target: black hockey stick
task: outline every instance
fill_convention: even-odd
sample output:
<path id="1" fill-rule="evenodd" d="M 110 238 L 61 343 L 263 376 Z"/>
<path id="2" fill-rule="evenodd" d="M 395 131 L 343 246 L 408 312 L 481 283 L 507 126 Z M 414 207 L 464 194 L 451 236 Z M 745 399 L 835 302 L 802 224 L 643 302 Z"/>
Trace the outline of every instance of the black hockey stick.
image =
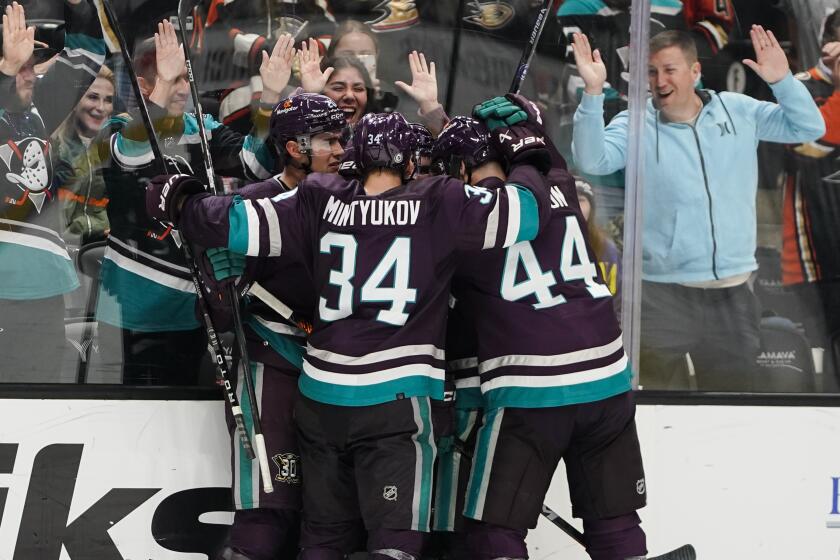
<path id="1" fill-rule="evenodd" d="M 584 535 L 577 529 L 566 521 L 558 514 L 545 504 L 543 504 L 541 514 L 581 545 L 585 547 Z M 692 545 L 688 544 L 659 556 L 649 558 L 648 560 L 696 560 L 696 551 Z"/>
<path id="2" fill-rule="evenodd" d="M 241 407 L 230 380 L 231 378 L 221 345 L 209 314 L 209 308 L 204 297 L 203 286 L 188 245 L 184 243 L 182 247 L 194 287 L 196 291 L 203 322 L 207 333 L 209 346 L 219 373 L 224 385 L 226 396 L 244 449 L 252 460 L 255 456 L 253 447 L 245 425 Z M 156 135 L 129 56 L 126 43 L 117 19 L 110 4 L 110 0 L 102 0 L 103 11 L 120 48 L 138 105 L 138 109 L 147 132 L 152 152 L 155 158 L 160 164 L 165 175 L 168 171 Z"/>
<path id="3" fill-rule="evenodd" d="M 523 52 L 517 67 L 513 80 L 509 89 L 509 93 L 518 93 L 527 74 L 531 60 L 534 54 L 541 35 L 548 17 L 553 0 L 544 0 L 536 19 L 524 51 Z"/>
<path id="4" fill-rule="evenodd" d="M 256 453 L 259 463 L 264 492 L 269 493 L 273 492 L 273 486 L 262 429 L 255 389 L 250 373 L 250 361 L 248 355 L 238 294 L 235 287 L 232 283 L 228 288 L 228 295 L 231 301 L 235 337 L 237 341 L 244 381 L 249 398 L 253 420 L 254 438 L 256 446 Z M 194 75 L 190 49 L 185 32 L 186 27 L 182 11 L 183 0 L 179 0 L 177 8 L 177 15 L 179 23 L 179 33 L 184 54 L 191 94 L 194 105 L 198 127 L 201 148 L 209 187 L 214 195 L 220 194 L 217 185 L 204 123 L 204 116 Z"/>

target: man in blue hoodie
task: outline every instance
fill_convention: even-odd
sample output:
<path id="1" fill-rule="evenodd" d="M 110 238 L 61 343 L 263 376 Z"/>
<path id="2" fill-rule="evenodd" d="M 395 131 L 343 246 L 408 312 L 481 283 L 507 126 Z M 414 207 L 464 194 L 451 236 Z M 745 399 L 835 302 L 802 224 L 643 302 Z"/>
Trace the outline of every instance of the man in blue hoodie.
<path id="1" fill-rule="evenodd" d="M 652 96 L 647 105 L 645 121 L 645 172 L 644 191 L 641 383 L 646 387 L 672 388 L 688 353 L 697 375 L 698 388 L 709 390 L 749 389 L 750 371 L 759 348 L 759 311 L 747 279 L 755 268 L 756 229 L 757 147 L 759 141 L 802 143 L 822 137 L 825 127 L 819 111 L 805 87 L 791 76 L 787 59 L 773 33 L 754 25 L 750 33 L 757 59 L 742 61 L 769 84 L 779 104 L 758 101 L 742 94 L 695 89 L 701 71 L 692 37 L 678 31 L 666 31 L 651 38 L 648 79 Z M 579 72 L 585 83 L 584 95 L 574 117 L 573 154 L 582 171 L 600 176 L 626 166 L 629 128 L 629 112 L 619 113 L 605 128 L 603 118 L 603 86 L 607 73 L 598 49 L 593 52 L 586 37 L 576 33 L 573 47 Z"/>

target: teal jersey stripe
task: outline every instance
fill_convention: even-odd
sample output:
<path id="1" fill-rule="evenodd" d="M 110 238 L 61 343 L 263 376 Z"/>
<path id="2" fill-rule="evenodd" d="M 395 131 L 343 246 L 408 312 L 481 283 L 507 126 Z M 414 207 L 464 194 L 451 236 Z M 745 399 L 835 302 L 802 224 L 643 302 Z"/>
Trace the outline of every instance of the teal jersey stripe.
<path id="1" fill-rule="evenodd" d="M 87 35 L 75 33 L 66 33 L 64 41 L 64 45 L 65 49 L 82 49 L 96 55 L 104 56 L 106 53 L 106 45 L 104 39 L 91 37 Z"/>
<path id="2" fill-rule="evenodd" d="M 414 490 L 419 493 L 418 516 L 416 530 L 429 532 L 431 512 L 431 504 L 432 478 L 436 453 L 431 416 L 431 407 L 428 397 L 415 398 L 421 423 L 421 430 L 417 435 L 416 440 L 420 449 L 420 464 L 421 468 L 419 489 Z"/>
<path id="3" fill-rule="evenodd" d="M 239 497 L 240 505 L 245 509 L 250 509 L 254 504 L 252 472 L 252 462 L 245 450 L 238 432 L 236 439 L 239 448 L 239 470 L 240 474 L 239 485 Z M 242 411 L 244 424 L 251 440 L 253 443 L 253 416 L 251 413 L 252 408 L 248 391 L 244 390 L 245 385 L 245 381 L 242 374 L 242 368 L 238 368 L 239 371 L 237 391 L 240 404 Z M 250 363 L 249 372 L 256 387 L 256 363 Z"/>
<path id="4" fill-rule="evenodd" d="M 118 134 L 116 140 L 117 148 L 122 155 L 129 157 L 137 157 L 148 154 L 152 150 L 149 141 L 137 141 L 126 138 L 124 134 Z"/>
<path id="5" fill-rule="evenodd" d="M 519 408 L 539 408 L 563 406 L 598 401 L 623 393 L 632 389 L 632 371 L 629 364 L 623 371 L 604 379 L 574 385 L 549 387 L 501 387 L 484 393 L 485 406 L 489 409 L 494 409 L 506 407 Z"/>
<path id="6" fill-rule="evenodd" d="M 456 389 L 456 394 L 455 407 L 460 410 L 465 409 L 473 409 L 482 408 L 484 404 L 483 396 L 479 387 L 468 387 L 470 388 Z"/>
<path id="7" fill-rule="evenodd" d="M 539 216 L 538 205 L 534 196 L 531 191 L 524 187 L 514 184 L 510 184 L 516 189 L 519 196 L 520 208 L 520 227 L 517 235 L 516 242 L 533 240 L 536 237 L 539 230 Z"/>
<path id="8" fill-rule="evenodd" d="M 79 287 L 79 281 L 73 265 L 69 259 L 48 251 L 14 243 L 0 242 L 0 298 L 16 300 L 41 299 L 68 293 Z"/>
<path id="9" fill-rule="evenodd" d="M 244 140 L 243 149 L 253 153 L 259 164 L 268 172 L 274 168 L 275 162 L 268 145 L 261 139 L 252 135 L 247 135 Z"/>
<path id="10" fill-rule="evenodd" d="M 479 430 L 473 460 L 472 469 L 465 499 L 464 517 L 480 520 L 483 512 L 484 498 L 490 474 L 498 434 L 504 414 L 504 409 L 497 409 L 486 411 L 483 423 Z"/>
<path id="11" fill-rule="evenodd" d="M 246 201 L 242 199 L 239 195 L 235 195 L 229 210 L 229 222 L 228 249 L 239 254 L 247 254 L 249 242 L 249 236 L 248 219 L 245 207 Z"/>
<path id="12" fill-rule="evenodd" d="M 443 381 L 424 376 L 409 376 L 391 381 L 365 386 L 351 386 L 331 384 L 315 380 L 302 371 L 299 383 L 299 389 L 304 396 L 319 402 L 341 406 L 368 406 L 393 401 L 400 394 L 405 398 L 426 396 L 439 400 L 443 400 L 444 385 Z"/>
<path id="13" fill-rule="evenodd" d="M 197 117 L 194 113 L 184 113 L 183 117 L 184 121 L 184 135 L 196 135 L 199 133 Z M 214 130 L 222 125 L 209 114 L 204 114 L 204 124 L 205 130 L 210 131 Z"/>
<path id="14" fill-rule="evenodd" d="M 120 267 L 109 259 L 103 259 L 101 271 L 101 282 L 96 315 L 97 319 L 118 327 L 148 332 L 182 331 L 196 329 L 200 326 L 194 311 L 196 299 L 195 294 L 178 290 L 165 286 Z"/>
<path id="15" fill-rule="evenodd" d="M 246 322 L 264 341 L 268 342 L 269 346 L 291 364 L 295 366 L 299 371 L 303 366 L 303 357 L 305 353 L 305 348 L 296 342 L 293 338 L 276 333 L 264 326 L 251 316 L 246 318 Z"/>
<path id="16" fill-rule="evenodd" d="M 452 518 L 455 505 L 458 469 L 460 458 L 451 444 L 452 435 L 440 440 L 438 444 L 438 473 L 436 484 L 433 531 L 450 531 L 454 530 Z"/>

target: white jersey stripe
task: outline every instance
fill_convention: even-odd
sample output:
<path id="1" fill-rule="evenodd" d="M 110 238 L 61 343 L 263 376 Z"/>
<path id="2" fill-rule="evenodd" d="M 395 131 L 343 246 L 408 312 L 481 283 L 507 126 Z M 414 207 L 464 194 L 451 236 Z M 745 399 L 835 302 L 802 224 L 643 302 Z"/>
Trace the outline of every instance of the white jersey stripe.
<path id="1" fill-rule="evenodd" d="M 31 247 L 52 253 L 69 261 L 71 259 L 66 249 L 55 242 L 39 236 L 35 236 L 23 233 L 0 230 L 0 242 L 4 242 L 19 245 Z"/>
<path id="2" fill-rule="evenodd" d="M 603 367 L 578 372 L 555 375 L 507 375 L 498 377 L 481 384 L 482 393 L 487 393 L 493 390 L 506 387 L 542 388 L 577 385 L 602 380 L 620 374 L 626 370 L 628 363 L 627 355 L 622 355 L 622 357 L 614 363 Z"/>
<path id="3" fill-rule="evenodd" d="M 307 354 L 323 361 L 348 366 L 361 366 L 394 359 L 410 357 L 430 356 L 436 359 L 442 360 L 445 355 L 445 351 L 431 344 L 425 345 L 409 345 L 397 347 L 382 351 L 369 353 L 363 356 L 352 356 L 340 354 L 318 349 L 308 343 L 307 348 Z"/>
<path id="4" fill-rule="evenodd" d="M 305 357 L 303 365 L 303 372 L 314 380 L 334 385 L 346 386 L 365 387 L 413 376 L 422 376 L 441 381 L 445 378 L 444 370 L 422 363 L 406 365 L 374 372 L 358 374 L 336 373 L 313 367 Z"/>
<path id="5" fill-rule="evenodd" d="M 282 243 L 282 238 L 279 224 L 279 220 L 275 209 L 270 200 L 264 199 L 260 199 L 256 201 L 264 210 L 269 233 L 269 251 L 268 256 L 277 256 L 281 255 Z"/>
<path id="6" fill-rule="evenodd" d="M 249 200 L 245 200 L 243 203 L 243 207 L 246 212 L 246 218 L 248 230 L 248 236 L 247 255 L 252 256 L 258 256 L 260 247 L 260 234 L 259 219 L 253 201 Z"/>
<path id="7" fill-rule="evenodd" d="M 477 357 L 470 357 L 462 359 L 449 361 L 446 363 L 447 371 L 458 371 L 477 367 L 478 363 Z"/>
<path id="8" fill-rule="evenodd" d="M 180 291 L 194 294 L 195 290 L 192 281 L 179 278 L 150 267 L 124 256 L 108 246 L 105 253 L 104 258 L 113 262 L 120 268 L 164 286 Z"/>
<path id="9" fill-rule="evenodd" d="M 519 193 L 518 189 L 510 185 L 505 185 L 504 188 L 507 194 L 508 204 L 508 218 L 506 234 L 503 247 L 509 247 L 516 243 L 520 229 L 521 212 L 520 205 Z"/>
<path id="10" fill-rule="evenodd" d="M 507 355 L 483 361 L 478 364 L 479 373 L 485 373 L 500 367 L 513 366 L 546 367 L 560 366 L 586 362 L 607 357 L 622 348 L 622 337 L 620 336 L 613 341 L 603 346 L 584 349 L 564 354 L 546 356 L 540 355 Z"/>
<path id="11" fill-rule="evenodd" d="M 498 227 L 500 199 L 499 193 L 497 191 L 495 198 L 495 204 L 487 219 L 487 225 L 484 238 L 483 249 L 489 249 L 495 247 L 498 233 Z"/>
<path id="12" fill-rule="evenodd" d="M 158 264 L 166 268 L 172 269 L 189 275 L 190 272 L 188 268 L 176 265 L 154 256 L 131 246 L 112 235 L 108 236 L 108 242 L 124 248 L 128 251 Z"/>

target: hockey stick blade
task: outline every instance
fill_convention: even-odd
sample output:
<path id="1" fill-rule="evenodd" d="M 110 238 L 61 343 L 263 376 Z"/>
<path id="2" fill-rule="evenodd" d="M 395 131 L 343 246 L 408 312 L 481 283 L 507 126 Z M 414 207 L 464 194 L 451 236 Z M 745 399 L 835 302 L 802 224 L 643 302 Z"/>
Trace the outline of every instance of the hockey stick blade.
<path id="1" fill-rule="evenodd" d="M 649 558 L 649 560 L 696 560 L 696 552 L 693 546 L 689 544 L 686 544 L 674 550 L 659 556 Z"/>

